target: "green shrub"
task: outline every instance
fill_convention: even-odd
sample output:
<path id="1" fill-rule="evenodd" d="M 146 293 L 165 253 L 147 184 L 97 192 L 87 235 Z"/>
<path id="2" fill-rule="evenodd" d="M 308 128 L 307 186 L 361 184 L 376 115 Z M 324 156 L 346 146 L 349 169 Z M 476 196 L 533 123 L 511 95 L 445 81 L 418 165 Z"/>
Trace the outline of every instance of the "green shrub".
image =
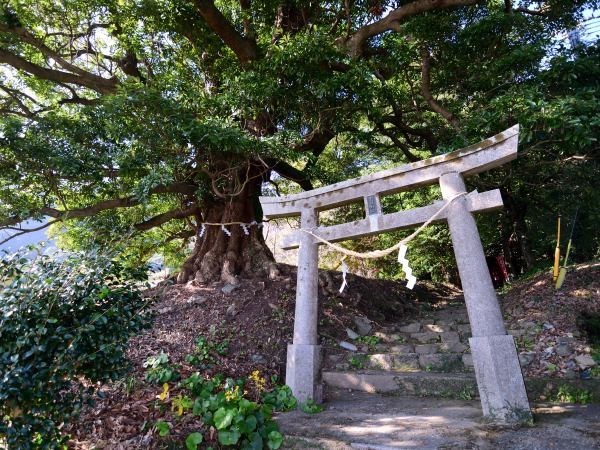
<path id="1" fill-rule="evenodd" d="M 211 380 L 204 380 L 197 373 L 182 381 L 180 385 L 190 390 L 194 398 L 191 413 L 196 416 L 200 416 L 206 428 L 214 427 L 217 431 L 217 438 L 220 445 L 226 447 L 231 446 L 242 449 L 277 449 L 282 445 L 283 437 L 279 431 L 276 422 L 272 420 L 272 409 L 270 405 L 254 402 L 244 397 L 245 380 L 234 380 L 228 377 L 223 384 L 221 377 L 216 377 Z"/>
<path id="2" fill-rule="evenodd" d="M 54 256 L 38 255 L 30 260 L 22 252 L 6 257 L 0 261 L 0 442 L 4 439 L 10 449 L 55 448 L 63 446 L 66 438 L 60 434 L 59 426 L 77 415 L 90 388 L 86 389 L 82 380 L 99 381 L 113 380 L 122 375 L 127 366 L 124 354 L 127 339 L 150 323 L 145 308 L 147 304 L 139 289 L 145 270 L 126 269 L 109 257 L 101 255 L 58 254 Z"/>
<path id="3" fill-rule="evenodd" d="M 592 392 L 585 389 L 580 389 L 566 384 L 560 386 L 557 393 L 551 398 L 552 401 L 566 403 L 588 404 L 594 402 L 594 396 Z"/>
<path id="4" fill-rule="evenodd" d="M 268 405 L 275 411 L 290 411 L 297 407 L 297 400 L 293 394 L 289 386 L 285 385 L 281 386 L 277 385 L 272 390 L 263 392 L 261 396 L 263 403 Z"/>
<path id="5" fill-rule="evenodd" d="M 173 365 L 169 364 L 169 358 L 167 354 L 161 351 L 158 355 L 149 357 L 142 365 L 146 368 L 145 379 L 149 382 L 159 384 L 167 383 L 171 381 L 176 381 L 180 376 L 177 370 Z"/>

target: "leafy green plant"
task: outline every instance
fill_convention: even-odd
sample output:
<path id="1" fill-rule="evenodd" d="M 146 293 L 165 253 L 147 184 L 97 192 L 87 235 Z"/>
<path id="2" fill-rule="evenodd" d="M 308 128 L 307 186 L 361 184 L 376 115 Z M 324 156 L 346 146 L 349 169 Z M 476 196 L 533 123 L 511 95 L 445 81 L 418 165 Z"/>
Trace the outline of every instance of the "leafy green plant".
<path id="1" fill-rule="evenodd" d="M 184 395 L 180 394 L 171 400 L 172 407 L 172 411 L 175 411 L 178 416 L 182 416 L 186 410 L 191 409 L 193 405 L 193 401 L 187 396 L 182 396 Z"/>
<path id="2" fill-rule="evenodd" d="M 222 356 L 226 355 L 229 349 L 229 340 L 225 339 L 223 340 L 215 340 L 215 332 L 211 332 L 211 339 L 201 336 L 197 338 L 193 353 L 186 356 L 186 362 L 200 368 L 205 369 L 212 367 L 218 359 L 218 356 Z"/>
<path id="3" fill-rule="evenodd" d="M 31 260 L 25 257 L 26 250 L 0 260 L 0 381 L 0 440 L 5 439 L 8 448 L 23 449 L 60 447 L 65 440 L 59 429 L 59 425 L 77 417 L 86 394 L 90 393 L 90 383 L 82 383 L 85 378 L 94 382 L 114 380 L 125 374 L 128 365 L 123 353 L 128 339 L 151 323 L 147 308 L 148 300 L 142 296 L 140 282 L 145 276 L 144 271 L 127 269 L 109 256 L 97 254 L 75 254 L 35 255 Z"/>
<path id="4" fill-rule="evenodd" d="M 472 400 L 474 396 L 474 393 L 472 389 L 468 387 L 463 387 L 465 388 L 461 389 L 457 396 L 458 399 L 463 400 Z"/>
<path id="5" fill-rule="evenodd" d="M 588 404 L 594 402 L 594 396 L 592 392 L 587 390 L 574 387 L 570 385 L 565 384 L 561 385 L 556 393 L 551 399 L 552 401 L 559 402 L 569 403 Z"/>
<path id="6" fill-rule="evenodd" d="M 271 390 L 262 393 L 262 399 L 264 403 L 272 407 L 273 411 L 289 411 L 293 409 L 297 406 L 297 400 L 293 394 L 289 386 L 285 385 L 281 386 L 276 386 Z"/>
<path id="7" fill-rule="evenodd" d="M 517 342 L 517 346 L 520 351 L 530 351 L 534 349 L 535 343 L 532 337 L 525 335 L 520 337 L 519 336 L 516 340 Z"/>
<path id="8" fill-rule="evenodd" d="M 366 367 L 367 359 L 366 355 L 358 355 L 354 356 L 351 356 L 348 361 L 348 362 L 352 368 L 357 369 L 363 369 Z"/>
<path id="9" fill-rule="evenodd" d="M 197 450 L 199 443 L 200 445 L 203 441 L 203 436 L 201 433 L 197 432 L 193 432 L 187 437 L 185 442 L 187 450 Z"/>
<path id="10" fill-rule="evenodd" d="M 309 400 L 306 402 L 301 404 L 300 407 L 303 412 L 310 414 L 315 414 L 323 411 L 323 406 L 318 404 L 313 401 L 315 400 Z"/>
<path id="11" fill-rule="evenodd" d="M 260 404 L 244 398 L 244 386 L 247 381 L 242 379 L 236 380 L 229 378 L 223 382 L 221 377 L 210 379 L 202 379 L 197 373 L 181 382 L 181 386 L 190 390 L 195 397 L 191 408 L 194 415 L 201 417 L 206 427 L 214 427 L 217 431 L 218 442 L 224 446 L 233 446 L 244 449 L 259 449 L 263 448 L 276 449 L 280 447 L 284 437 L 279 433 L 277 425 L 271 418 L 273 409 L 269 404 Z M 278 398 L 283 399 L 283 395 L 274 395 L 269 398 L 274 400 Z M 287 392 L 284 388 L 282 392 Z M 289 398 L 285 399 L 289 403 Z"/>
<path id="12" fill-rule="evenodd" d="M 169 363 L 169 358 L 167 354 L 161 351 L 162 352 L 157 355 L 149 357 L 142 365 L 146 368 L 145 375 L 145 379 L 149 382 L 159 384 L 167 383 L 171 381 L 176 381 L 180 376 L 176 368 Z"/>
<path id="13" fill-rule="evenodd" d="M 367 345 L 370 349 L 373 349 L 380 342 L 380 338 L 376 336 L 359 336 L 356 340 L 357 343 L 363 344 Z"/>
<path id="14" fill-rule="evenodd" d="M 157 421 L 155 424 L 155 428 L 159 435 L 159 436 L 164 437 L 170 434 L 171 426 L 167 422 L 163 421 Z"/>

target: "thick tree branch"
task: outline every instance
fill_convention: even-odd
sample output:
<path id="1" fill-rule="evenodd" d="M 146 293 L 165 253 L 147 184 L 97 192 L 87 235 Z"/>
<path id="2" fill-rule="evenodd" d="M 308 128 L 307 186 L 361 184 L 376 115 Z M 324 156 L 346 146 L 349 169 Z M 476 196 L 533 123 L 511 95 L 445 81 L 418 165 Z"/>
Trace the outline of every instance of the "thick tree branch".
<path id="1" fill-rule="evenodd" d="M 212 0 L 195 0 L 194 2 L 200 14 L 213 32 L 218 35 L 221 39 L 235 54 L 238 58 L 241 64 L 245 65 L 258 57 L 258 48 L 256 42 L 252 39 L 242 36 L 217 8 Z"/>
<path id="2" fill-rule="evenodd" d="M 88 88 L 102 94 L 107 94 L 114 93 L 119 82 L 114 78 L 108 79 L 91 74 L 79 75 L 58 70 L 48 69 L 32 63 L 3 49 L 0 49 L 0 64 L 4 63 L 42 79 L 59 83 L 73 84 L 79 86 Z"/>
<path id="3" fill-rule="evenodd" d="M 28 217 L 14 217 L 5 221 L 0 224 L 0 229 L 15 225 L 34 216 L 49 216 L 56 219 L 65 220 L 90 217 L 107 210 L 121 208 L 126 208 L 138 206 L 142 201 L 132 196 L 128 197 L 105 200 L 86 207 L 67 210 L 61 210 L 49 206 L 45 206 L 35 211 Z M 194 195 L 198 187 L 193 184 L 181 182 L 176 182 L 169 185 L 155 187 L 149 191 L 151 195 L 157 194 L 174 193 L 188 195 Z"/>
<path id="4" fill-rule="evenodd" d="M 269 167 L 283 177 L 296 183 L 303 189 L 308 191 L 313 189 L 313 186 L 310 180 L 307 176 L 305 172 L 295 168 L 287 163 L 286 162 L 272 159 L 266 159 L 265 163 L 269 165 Z"/>
<path id="5" fill-rule="evenodd" d="M 136 224 L 135 228 L 140 231 L 145 231 L 154 228 L 163 224 L 171 220 L 178 219 L 182 219 L 191 216 L 200 214 L 201 210 L 197 205 L 193 205 L 183 209 L 178 209 L 172 210 L 167 212 L 153 217 L 143 222 Z"/>
<path id="6" fill-rule="evenodd" d="M 411 152 L 408 146 L 398 139 L 391 130 L 387 129 L 381 124 L 377 124 L 377 127 L 381 134 L 388 137 L 393 142 L 395 146 L 399 148 L 408 160 L 408 161 L 413 162 L 421 160 Z"/>
<path id="7" fill-rule="evenodd" d="M 75 74 L 82 76 L 98 77 L 98 78 L 103 79 L 103 78 L 82 69 L 65 60 L 59 53 L 51 49 L 27 30 L 21 27 L 10 27 L 0 22 L 0 32 L 4 32 L 12 34 L 18 37 L 21 41 L 31 45 L 39 50 L 47 58 L 51 58 L 64 69 Z"/>
<path id="8" fill-rule="evenodd" d="M 421 73 L 422 79 L 422 86 L 421 91 L 423 96 L 433 111 L 439 114 L 450 123 L 452 127 L 458 130 L 459 128 L 459 122 L 452 113 L 442 107 L 432 96 L 430 84 L 430 64 L 431 60 L 429 52 L 427 49 L 423 48 L 421 53 L 422 59 L 422 69 Z"/>
<path id="9" fill-rule="evenodd" d="M 402 23 L 411 17 L 429 11 L 443 9 L 460 6 L 467 6 L 475 4 L 482 0 L 416 0 L 393 10 L 387 15 L 379 20 L 364 26 L 355 31 L 344 43 L 350 55 L 356 58 L 362 56 L 366 41 L 370 38 L 388 31 L 398 31 Z"/>

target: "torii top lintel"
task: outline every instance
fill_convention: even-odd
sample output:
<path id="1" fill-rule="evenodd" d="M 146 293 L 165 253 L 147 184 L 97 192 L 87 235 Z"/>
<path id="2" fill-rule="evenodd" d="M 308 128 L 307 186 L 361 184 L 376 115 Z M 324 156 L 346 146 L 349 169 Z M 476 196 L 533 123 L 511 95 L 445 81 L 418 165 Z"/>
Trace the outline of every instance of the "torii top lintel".
<path id="1" fill-rule="evenodd" d="M 518 124 L 496 135 L 473 145 L 449 153 L 330 185 L 321 188 L 281 197 L 260 197 L 264 216 L 268 218 L 280 218 L 300 215 L 302 210 L 308 208 L 324 210 L 355 202 L 373 195 L 388 195 L 396 192 L 405 191 L 417 186 L 434 184 L 442 174 L 456 171 L 464 176 L 470 176 L 502 165 L 516 158 L 519 132 Z"/>

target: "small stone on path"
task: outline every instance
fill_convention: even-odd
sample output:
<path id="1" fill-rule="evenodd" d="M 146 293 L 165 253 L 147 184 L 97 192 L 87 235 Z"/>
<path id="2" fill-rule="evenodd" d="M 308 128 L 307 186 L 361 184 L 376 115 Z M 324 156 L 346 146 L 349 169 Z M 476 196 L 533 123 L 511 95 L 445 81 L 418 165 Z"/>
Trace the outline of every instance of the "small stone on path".
<path id="1" fill-rule="evenodd" d="M 343 348 L 350 351 L 354 351 L 354 352 L 358 350 L 358 348 L 353 344 L 345 341 L 341 341 L 339 345 Z"/>
<path id="2" fill-rule="evenodd" d="M 583 354 L 575 357 L 575 361 L 580 367 L 586 369 L 584 368 L 592 367 L 596 365 L 596 364 L 595 360 L 589 355 Z"/>
<path id="3" fill-rule="evenodd" d="M 239 287 L 239 285 L 229 284 L 230 283 L 226 284 L 221 288 L 221 292 L 222 292 L 227 295 L 231 294 L 231 293 Z"/>
<path id="4" fill-rule="evenodd" d="M 363 336 L 369 335 L 372 329 L 371 321 L 367 318 L 363 316 L 354 316 L 353 320 L 356 326 L 357 326 L 358 334 L 362 335 Z"/>
<path id="5" fill-rule="evenodd" d="M 356 340 L 359 336 L 359 334 L 358 334 L 351 329 L 349 328 L 345 328 L 346 332 L 349 339 Z"/>

